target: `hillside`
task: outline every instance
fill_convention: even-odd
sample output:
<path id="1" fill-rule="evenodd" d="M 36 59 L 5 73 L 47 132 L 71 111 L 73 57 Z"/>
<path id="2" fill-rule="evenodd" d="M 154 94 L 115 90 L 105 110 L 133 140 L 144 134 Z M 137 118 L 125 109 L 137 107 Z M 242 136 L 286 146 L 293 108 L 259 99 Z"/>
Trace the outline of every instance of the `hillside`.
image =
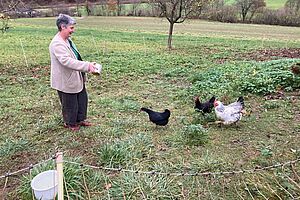
<path id="1" fill-rule="evenodd" d="M 284 7 L 286 0 L 266 0 L 266 2 L 267 8 L 276 9 L 278 9 Z"/>
<path id="2" fill-rule="evenodd" d="M 286 0 L 265 0 L 266 2 L 266 7 L 272 9 L 278 9 L 284 7 Z M 226 4 L 233 4 L 237 1 L 235 0 L 225 0 Z"/>

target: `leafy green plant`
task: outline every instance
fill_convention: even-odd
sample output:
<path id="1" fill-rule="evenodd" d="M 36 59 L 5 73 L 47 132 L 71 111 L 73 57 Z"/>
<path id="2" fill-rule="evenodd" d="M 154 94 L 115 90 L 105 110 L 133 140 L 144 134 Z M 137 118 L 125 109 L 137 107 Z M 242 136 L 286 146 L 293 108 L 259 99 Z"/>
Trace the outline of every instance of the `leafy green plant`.
<path id="1" fill-rule="evenodd" d="M 293 75 L 290 69 L 291 64 L 297 60 L 291 59 L 286 59 L 284 60 L 278 60 L 259 63 L 248 62 L 237 64 L 230 64 L 209 69 L 204 72 L 192 75 L 189 79 L 194 85 L 188 90 L 188 94 L 200 94 L 203 96 L 215 95 L 224 96 L 236 96 L 243 93 L 260 94 L 268 94 L 274 92 L 279 89 L 286 89 L 290 92 L 291 88 L 295 89 L 300 87 L 300 78 Z"/>
<path id="2" fill-rule="evenodd" d="M 274 92 L 278 89 L 286 89 L 291 90 L 291 88 L 298 88 L 300 85 L 300 78 L 294 76 L 290 70 L 290 66 L 295 60 L 284 60 L 282 61 L 271 61 L 258 65 L 256 68 L 252 69 L 252 75 L 248 76 L 245 80 L 241 85 L 241 88 L 243 91 L 255 94 L 266 94 Z"/>
<path id="3" fill-rule="evenodd" d="M 275 109 L 280 107 L 281 106 L 279 102 L 275 101 L 266 101 L 264 104 L 264 108 L 269 109 Z"/>
<path id="4" fill-rule="evenodd" d="M 193 124 L 185 126 L 184 126 L 182 131 L 183 139 L 187 145 L 196 146 L 202 145 L 208 142 L 208 130 L 203 127 L 202 125 L 198 124 Z"/>
<path id="5" fill-rule="evenodd" d="M 273 153 L 271 149 L 266 147 L 260 150 L 262 156 L 267 157 L 269 157 L 273 155 Z"/>
<path id="6" fill-rule="evenodd" d="M 14 140 L 10 139 L 6 139 L 5 142 L 0 145 L 0 157 L 11 155 L 12 155 L 17 152 L 22 151 L 29 149 L 30 143 L 27 139 L 20 138 L 22 139 Z"/>

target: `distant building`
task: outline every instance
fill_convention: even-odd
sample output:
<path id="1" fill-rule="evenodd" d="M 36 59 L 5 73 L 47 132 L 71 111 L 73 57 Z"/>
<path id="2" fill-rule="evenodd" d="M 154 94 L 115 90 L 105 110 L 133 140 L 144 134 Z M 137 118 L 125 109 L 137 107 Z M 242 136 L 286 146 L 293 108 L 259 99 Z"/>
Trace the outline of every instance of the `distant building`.
<path id="1" fill-rule="evenodd" d="M 5 14 L 6 14 L 13 18 L 18 18 L 31 17 L 29 18 L 34 17 L 38 17 L 40 14 L 40 12 L 36 10 L 29 8 L 30 9 L 24 8 L 17 8 L 14 10 L 10 10 L 5 12 Z"/>
<path id="2" fill-rule="evenodd" d="M 39 11 L 32 9 L 27 9 L 23 8 L 25 9 L 18 9 L 16 12 L 16 13 L 18 16 L 19 17 L 35 17 L 39 16 Z"/>

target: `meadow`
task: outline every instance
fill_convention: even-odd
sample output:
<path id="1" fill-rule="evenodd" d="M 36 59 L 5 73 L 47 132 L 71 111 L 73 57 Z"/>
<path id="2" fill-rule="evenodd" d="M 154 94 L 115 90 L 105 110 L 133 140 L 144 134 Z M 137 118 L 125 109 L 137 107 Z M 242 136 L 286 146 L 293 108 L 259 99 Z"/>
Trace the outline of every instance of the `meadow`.
<path id="1" fill-rule="evenodd" d="M 267 0 L 265 1 L 266 3 L 266 8 L 273 9 L 279 9 L 284 7 L 284 6 L 287 1 L 285 0 Z M 228 4 L 233 4 L 237 1 L 231 0 L 226 0 L 225 3 Z"/>
<path id="2" fill-rule="evenodd" d="M 85 17 L 77 19 L 76 31 L 72 37 L 84 60 L 95 61 L 104 65 L 101 76 L 88 75 L 87 89 L 89 96 L 88 119 L 96 125 L 88 128 L 83 128 L 78 132 L 71 132 L 63 128 L 59 101 L 56 91 L 50 88 L 50 63 L 48 45 L 57 31 L 54 18 L 17 19 L 11 21 L 11 28 L 5 33 L 0 35 L 0 106 L 0 175 L 15 171 L 49 158 L 58 150 L 63 151 L 65 161 L 108 167 L 148 172 L 154 171 L 168 173 L 163 175 L 97 170 L 65 162 L 66 197 L 70 199 L 294 199 L 300 196 L 299 164 L 293 164 L 255 173 L 222 174 L 210 176 L 171 176 L 172 173 L 218 172 L 267 167 L 299 158 L 300 107 L 299 100 L 300 77 L 293 74 L 290 69 L 292 65 L 299 62 L 300 28 L 243 24 L 227 24 L 194 20 L 175 25 L 172 51 L 167 50 L 168 21 L 158 18 L 123 17 Z M 213 95 L 227 104 L 234 101 L 240 96 L 244 96 L 247 113 L 236 126 L 219 126 L 213 123 L 216 119 L 214 112 L 204 116 L 194 110 L 194 97 L 199 95 L 201 100 L 206 100 Z M 0 185 L 4 199 L 32 199 L 30 181 L 37 173 L 54 167 L 54 162 L 48 162 L 26 173 L 0 180 Z M 166 127 L 157 127 L 148 120 L 148 116 L 140 111 L 140 107 L 149 107 L 160 112 L 166 108 L 172 111 L 169 123 Z"/>
<path id="3" fill-rule="evenodd" d="M 286 2 L 287 1 L 279 0 L 267 0 L 266 3 L 266 7 L 272 9 L 278 9 L 283 8 Z"/>

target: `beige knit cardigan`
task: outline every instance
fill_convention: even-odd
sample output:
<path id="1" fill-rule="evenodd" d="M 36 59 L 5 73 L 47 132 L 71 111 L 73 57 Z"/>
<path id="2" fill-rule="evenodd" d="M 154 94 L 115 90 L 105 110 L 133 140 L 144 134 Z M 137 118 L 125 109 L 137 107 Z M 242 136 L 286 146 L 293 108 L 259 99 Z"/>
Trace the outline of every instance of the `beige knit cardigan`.
<path id="1" fill-rule="evenodd" d="M 50 76 L 51 87 L 59 91 L 67 93 L 76 93 L 80 92 L 83 88 L 84 80 L 82 76 L 81 72 L 88 72 L 89 64 L 91 63 L 84 61 L 79 61 L 72 50 L 70 44 L 61 38 L 58 32 L 52 40 L 49 46 L 49 49 L 51 61 L 51 78 Z"/>

